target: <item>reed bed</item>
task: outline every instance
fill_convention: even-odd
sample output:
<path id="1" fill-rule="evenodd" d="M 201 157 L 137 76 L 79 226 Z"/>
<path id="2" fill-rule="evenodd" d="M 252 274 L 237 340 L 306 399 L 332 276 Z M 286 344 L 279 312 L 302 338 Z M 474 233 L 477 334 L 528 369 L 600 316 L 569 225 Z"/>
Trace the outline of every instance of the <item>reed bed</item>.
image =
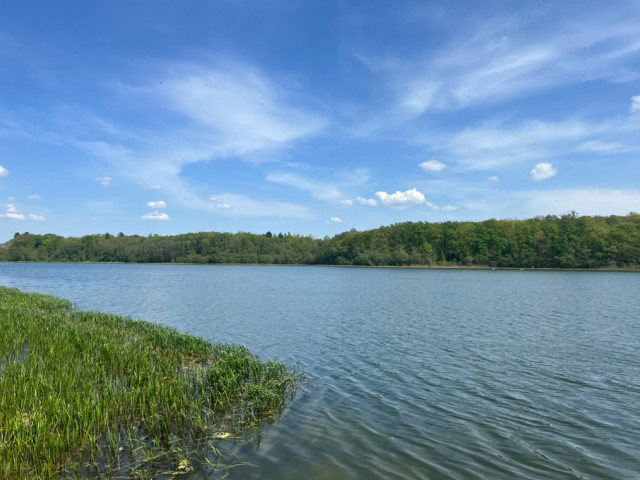
<path id="1" fill-rule="evenodd" d="M 76 310 L 67 300 L 0 287 L 0 479 L 32 478 L 174 478 L 187 474 L 206 476 L 217 467 L 222 439 L 257 435 L 261 422 L 276 419 L 294 393 L 301 375 L 295 370 L 275 362 L 264 362 L 242 347 L 212 343 L 167 327 L 114 315 Z"/>

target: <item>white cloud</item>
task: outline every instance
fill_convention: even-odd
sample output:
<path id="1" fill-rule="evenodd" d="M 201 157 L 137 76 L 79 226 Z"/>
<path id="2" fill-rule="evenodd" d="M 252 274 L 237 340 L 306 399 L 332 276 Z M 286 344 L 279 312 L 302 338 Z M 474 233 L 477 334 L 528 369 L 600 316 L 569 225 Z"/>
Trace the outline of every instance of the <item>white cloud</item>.
<path id="1" fill-rule="evenodd" d="M 443 170 L 446 166 L 445 164 L 436 160 L 431 160 L 420 163 L 419 166 L 426 171 L 439 172 Z"/>
<path id="2" fill-rule="evenodd" d="M 162 212 L 155 211 L 140 217 L 144 220 L 152 220 L 167 221 L 170 219 L 168 215 L 166 213 Z"/>
<path id="3" fill-rule="evenodd" d="M 24 214 L 18 211 L 14 204 L 7 204 L 6 207 L 6 212 L 4 215 L 0 215 L 3 217 L 15 220 L 25 220 L 25 218 Z"/>
<path id="4" fill-rule="evenodd" d="M 99 185 L 104 186 L 110 186 L 112 182 L 112 177 L 96 177 L 95 180 Z"/>
<path id="5" fill-rule="evenodd" d="M 359 204 L 363 205 L 372 206 L 377 206 L 378 203 L 376 199 L 370 198 L 369 199 L 358 196 L 356 199 L 357 200 Z"/>
<path id="6" fill-rule="evenodd" d="M 45 217 L 43 216 L 31 214 L 28 215 L 28 216 L 31 220 L 38 221 L 44 221 L 45 219 Z"/>
<path id="7" fill-rule="evenodd" d="M 531 176 L 534 181 L 541 181 L 552 177 L 557 174 L 557 170 L 553 168 L 552 164 L 545 162 L 537 163 L 534 168 L 530 172 Z"/>
<path id="8" fill-rule="evenodd" d="M 403 209 L 420 204 L 425 203 L 425 196 L 414 188 L 403 192 L 398 191 L 392 195 L 382 191 L 376 193 L 376 195 L 384 207 L 398 209 Z"/>
<path id="9" fill-rule="evenodd" d="M 42 198 L 39 195 L 35 194 L 34 195 L 30 195 L 27 197 L 31 200 L 39 200 Z"/>
<path id="10" fill-rule="evenodd" d="M 0 177 L 5 177 L 9 175 L 9 171 L 2 166 L 0 166 Z"/>
<path id="11" fill-rule="evenodd" d="M 631 101 L 630 110 L 632 112 L 639 112 L 640 110 L 640 95 L 636 96 L 631 97 Z"/>
<path id="12" fill-rule="evenodd" d="M 347 206 L 349 206 L 353 205 L 353 201 L 350 199 L 345 199 L 340 201 L 340 204 Z"/>
<path id="13" fill-rule="evenodd" d="M 500 180 L 499 179 L 498 176 L 493 175 L 493 176 L 488 177 L 488 180 L 492 182 L 496 182 Z"/>
<path id="14" fill-rule="evenodd" d="M 216 197 L 212 196 L 211 198 L 210 196 L 210 201 L 213 202 L 215 208 L 218 209 L 227 210 L 232 208 L 232 206 L 231 205 Z"/>
<path id="15" fill-rule="evenodd" d="M 330 220 L 331 222 L 336 223 L 341 223 L 344 221 L 341 218 L 337 217 L 331 217 Z"/>
<path id="16" fill-rule="evenodd" d="M 147 206 L 155 210 L 162 209 L 166 209 L 167 207 L 166 203 L 163 201 L 149 201 L 151 202 L 147 202 Z"/>

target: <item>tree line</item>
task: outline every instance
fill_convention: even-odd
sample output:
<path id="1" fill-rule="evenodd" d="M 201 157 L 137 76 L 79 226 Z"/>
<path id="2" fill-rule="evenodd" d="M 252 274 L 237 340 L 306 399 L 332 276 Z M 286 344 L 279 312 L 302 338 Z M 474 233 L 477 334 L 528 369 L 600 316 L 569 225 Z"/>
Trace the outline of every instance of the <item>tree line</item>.
<path id="1" fill-rule="evenodd" d="M 0 261 L 114 262 L 140 263 L 257 264 L 350 265 L 373 266 L 468 266 L 530 268 L 640 268 L 640 214 L 632 213 L 626 216 L 578 216 L 573 212 L 562 216 L 552 215 L 523 220 L 488 220 L 480 222 L 405 222 L 366 231 L 353 230 L 322 239 L 302 235 L 204 232 L 167 236 L 112 235 L 108 233 L 65 238 L 54 234 L 39 235 L 19 232 L 0 248 Z"/>

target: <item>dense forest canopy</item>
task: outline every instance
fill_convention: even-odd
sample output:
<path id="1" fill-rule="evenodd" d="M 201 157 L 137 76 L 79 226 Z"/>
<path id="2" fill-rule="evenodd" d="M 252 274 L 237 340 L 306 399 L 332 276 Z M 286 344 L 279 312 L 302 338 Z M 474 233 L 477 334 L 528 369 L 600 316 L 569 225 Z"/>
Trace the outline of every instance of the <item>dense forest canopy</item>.
<path id="1" fill-rule="evenodd" d="M 573 213 L 561 216 L 549 216 L 523 220 L 489 220 L 481 222 L 445 222 L 441 223 L 407 222 L 360 232 L 354 230 L 322 239 L 301 235 L 202 232 L 170 236 L 151 236 L 98 234 L 67 238 L 51 234 L 41 235 L 18 233 L 0 249 L 0 260 L 15 261 L 182 263 L 299 264 L 386 266 L 471 266 L 535 268 L 640 268 L 640 215 L 597 217 L 579 216 Z"/>

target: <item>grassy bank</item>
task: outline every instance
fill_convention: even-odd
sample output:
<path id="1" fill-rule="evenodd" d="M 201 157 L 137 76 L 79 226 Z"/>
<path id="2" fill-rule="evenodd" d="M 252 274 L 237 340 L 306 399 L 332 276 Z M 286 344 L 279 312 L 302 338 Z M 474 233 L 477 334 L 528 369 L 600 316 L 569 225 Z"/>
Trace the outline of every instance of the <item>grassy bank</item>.
<path id="1" fill-rule="evenodd" d="M 300 375 L 279 363 L 262 361 L 242 347 L 215 344 L 165 327 L 113 315 L 75 310 L 67 300 L 0 287 L 0 479 L 27 478 L 173 478 L 183 473 L 213 470 L 220 451 L 216 445 L 222 438 L 245 435 L 262 422 L 277 417 L 294 391 Z"/>

